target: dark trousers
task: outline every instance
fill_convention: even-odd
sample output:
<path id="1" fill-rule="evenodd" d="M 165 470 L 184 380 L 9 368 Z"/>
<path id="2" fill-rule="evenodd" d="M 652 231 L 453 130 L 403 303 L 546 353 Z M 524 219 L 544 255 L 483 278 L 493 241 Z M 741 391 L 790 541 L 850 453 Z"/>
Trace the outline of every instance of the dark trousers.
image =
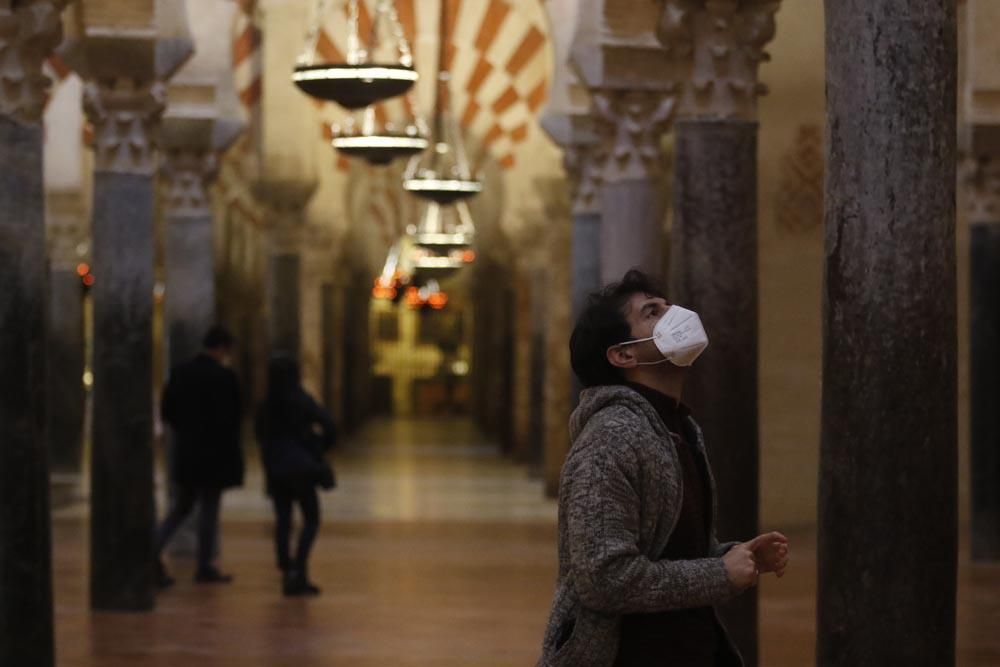
<path id="1" fill-rule="evenodd" d="M 320 505 L 315 486 L 311 484 L 290 484 L 272 483 L 271 493 L 276 515 L 275 540 L 276 554 L 279 568 L 283 571 L 295 570 L 304 574 L 307 570 L 307 564 L 310 551 L 318 533 L 320 517 Z M 302 516 L 302 526 L 299 534 L 297 548 L 293 558 L 290 552 L 293 507 L 297 503 Z"/>
<path id="2" fill-rule="evenodd" d="M 178 528 L 190 514 L 197 503 L 199 507 L 197 530 L 198 545 L 197 550 L 197 564 L 200 571 L 211 569 L 217 538 L 219 510 L 222 490 L 218 488 L 179 487 L 171 510 L 157 531 L 156 544 L 158 556 L 162 552 Z"/>

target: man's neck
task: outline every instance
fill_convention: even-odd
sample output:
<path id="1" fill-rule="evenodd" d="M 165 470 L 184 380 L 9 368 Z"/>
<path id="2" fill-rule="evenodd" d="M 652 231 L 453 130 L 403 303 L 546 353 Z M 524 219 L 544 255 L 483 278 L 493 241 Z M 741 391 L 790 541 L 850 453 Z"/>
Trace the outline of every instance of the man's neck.
<path id="1" fill-rule="evenodd" d="M 685 374 L 684 369 L 674 366 L 667 368 L 659 366 L 625 369 L 625 379 L 630 382 L 643 385 L 681 402 Z M 665 362 L 664 367 L 670 363 Z"/>

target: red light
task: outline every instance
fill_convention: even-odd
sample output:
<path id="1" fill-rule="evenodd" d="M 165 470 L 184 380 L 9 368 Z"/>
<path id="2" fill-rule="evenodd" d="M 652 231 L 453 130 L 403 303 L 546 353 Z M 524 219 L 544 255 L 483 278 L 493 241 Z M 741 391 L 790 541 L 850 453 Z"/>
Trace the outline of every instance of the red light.
<path id="1" fill-rule="evenodd" d="M 76 268 L 76 272 L 81 278 L 89 274 L 91 270 L 90 266 L 86 263 L 80 263 Z"/>
<path id="2" fill-rule="evenodd" d="M 476 257 L 476 252 L 471 249 L 466 249 L 462 254 L 462 261 L 466 263 L 471 263 L 475 261 Z"/>
<path id="3" fill-rule="evenodd" d="M 85 286 L 90 287 L 94 285 L 95 279 L 93 275 L 89 273 L 82 277 L 82 281 Z"/>

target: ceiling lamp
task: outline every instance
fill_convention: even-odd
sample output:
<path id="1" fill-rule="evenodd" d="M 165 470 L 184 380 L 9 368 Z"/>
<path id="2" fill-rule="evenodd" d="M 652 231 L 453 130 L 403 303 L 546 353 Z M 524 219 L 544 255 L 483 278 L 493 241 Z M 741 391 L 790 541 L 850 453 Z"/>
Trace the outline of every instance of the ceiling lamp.
<path id="1" fill-rule="evenodd" d="M 449 86 L 449 73 L 445 68 L 445 51 L 449 42 L 447 14 L 449 2 L 442 2 L 440 13 L 438 68 L 439 73 L 434 112 L 433 147 L 422 155 L 412 159 L 404 176 L 403 188 L 414 195 L 439 204 L 450 204 L 470 197 L 482 191 L 482 182 L 472 177 L 458 125 L 450 113 Z"/>
<path id="2" fill-rule="evenodd" d="M 294 69 L 292 80 L 306 94 L 323 101 L 331 101 L 351 110 L 363 109 L 376 102 L 404 94 L 412 88 L 419 76 L 413 66 L 412 55 L 392 0 L 377 0 L 372 23 L 372 30 L 368 43 L 363 45 L 359 33 L 360 12 L 358 0 L 348 0 L 348 47 L 345 62 L 315 63 L 315 55 L 323 20 L 327 13 L 329 0 L 318 0 L 315 21 L 307 36 L 306 48 Z M 378 60 L 379 34 L 384 24 L 390 32 L 398 58 Z"/>
<path id="3" fill-rule="evenodd" d="M 369 106 L 364 110 L 360 125 L 350 118 L 343 128 L 333 127 L 334 135 L 332 145 L 340 152 L 350 157 L 360 158 L 375 166 L 386 166 L 396 158 L 410 157 L 425 150 L 429 144 L 425 127 L 420 120 L 415 120 L 404 125 L 400 131 L 393 122 L 386 122 L 383 127 L 379 129 L 374 106 Z"/>

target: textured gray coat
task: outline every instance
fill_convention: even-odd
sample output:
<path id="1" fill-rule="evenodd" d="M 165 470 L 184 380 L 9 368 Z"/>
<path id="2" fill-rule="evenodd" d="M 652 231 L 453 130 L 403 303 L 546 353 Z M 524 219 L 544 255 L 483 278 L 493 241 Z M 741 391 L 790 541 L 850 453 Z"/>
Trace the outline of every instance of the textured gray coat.
<path id="1" fill-rule="evenodd" d="M 711 532 L 714 558 L 676 561 L 656 560 L 663 551 L 679 517 L 682 499 L 682 473 L 672 438 L 653 406 L 635 391 L 624 386 L 602 386 L 583 390 L 579 406 L 570 419 L 572 446 L 562 471 L 559 498 L 559 574 L 539 667 L 606 667 L 614 664 L 618 646 L 621 615 L 710 606 L 726 601 L 732 593 L 721 557 L 732 543 L 720 545 L 714 537 L 714 518 Z M 698 456 L 705 457 L 704 440 L 696 424 Z M 709 481 L 714 499 L 715 488 L 709 472 Z"/>

